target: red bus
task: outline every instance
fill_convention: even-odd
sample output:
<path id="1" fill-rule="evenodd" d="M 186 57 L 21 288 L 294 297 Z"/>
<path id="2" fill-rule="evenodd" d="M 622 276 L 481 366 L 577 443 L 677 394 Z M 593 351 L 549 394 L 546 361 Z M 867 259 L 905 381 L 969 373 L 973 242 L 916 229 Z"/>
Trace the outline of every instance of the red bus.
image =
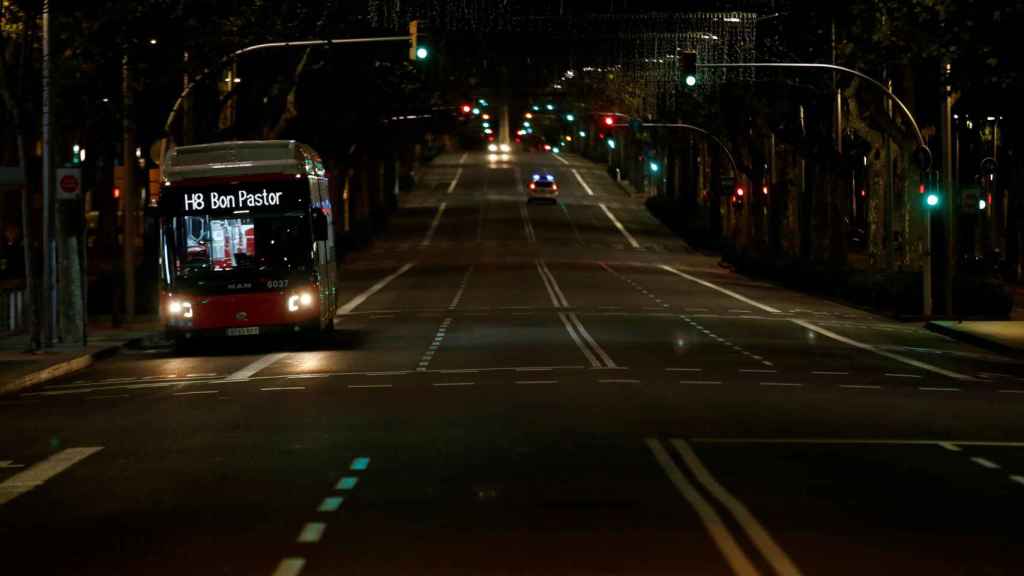
<path id="1" fill-rule="evenodd" d="M 163 166 L 163 185 L 159 199 L 160 217 L 161 318 L 168 333 L 179 345 L 200 336 L 246 337 L 273 333 L 307 333 L 332 330 L 337 305 L 334 235 L 334 203 L 321 158 L 310 147 L 293 141 L 238 141 L 179 147 L 169 151 Z"/>

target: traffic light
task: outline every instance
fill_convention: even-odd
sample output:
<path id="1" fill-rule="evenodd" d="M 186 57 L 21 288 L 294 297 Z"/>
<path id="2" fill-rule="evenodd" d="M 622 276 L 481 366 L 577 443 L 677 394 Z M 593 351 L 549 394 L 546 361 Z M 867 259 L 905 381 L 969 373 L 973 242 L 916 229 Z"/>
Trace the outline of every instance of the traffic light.
<path id="1" fill-rule="evenodd" d="M 409 22 L 409 38 L 410 42 L 409 59 L 413 61 L 419 61 L 426 60 L 429 55 L 429 50 L 425 45 L 421 45 L 421 40 L 422 33 L 420 29 L 421 22 L 417 19 Z"/>
<path id="2" fill-rule="evenodd" d="M 660 166 L 658 162 L 653 160 L 649 161 L 649 168 L 651 173 L 653 174 L 657 174 L 660 170 Z"/>
<path id="3" fill-rule="evenodd" d="M 565 116 L 566 121 L 570 122 L 574 122 L 575 118 L 574 114 L 568 112 Z"/>
<path id="4" fill-rule="evenodd" d="M 613 126 L 615 123 L 615 119 L 611 116 L 605 116 L 603 119 L 603 123 L 607 126 Z"/>
<path id="5" fill-rule="evenodd" d="M 606 141 L 607 145 L 610 149 L 615 149 L 616 147 L 616 143 L 614 139 L 610 138 L 609 137 Z"/>
<path id="6" fill-rule="evenodd" d="M 937 207 L 940 203 L 940 197 L 938 193 L 934 191 L 926 193 L 925 199 L 925 203 L 928 208 L 933 208 Z"/>
<path id="7" fill-rule="evenodd" d="M 472 107 L 468 104 L 464 104 L 461 106 L 461 110 L 463 114 L 470 114 L 472 110 Z"/>
<path id="8" fill-rule="evenodd" d="M 695 51 L 685 51 L 680 53 L 679 61 L 680 65 L 680 73 L 687 87 L 694 87 L 697 83 L 697 55 Z"/>

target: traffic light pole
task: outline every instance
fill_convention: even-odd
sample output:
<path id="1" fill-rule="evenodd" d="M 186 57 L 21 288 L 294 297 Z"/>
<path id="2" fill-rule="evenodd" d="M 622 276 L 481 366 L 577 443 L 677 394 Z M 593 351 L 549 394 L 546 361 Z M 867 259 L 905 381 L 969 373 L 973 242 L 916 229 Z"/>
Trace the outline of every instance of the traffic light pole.
<path id="1" fill-rule="evenodd" d="M 913 128 L 918 144 L 915 156 L 923 172 L 930 168 L 933 156 L 914 117 L 907 106 L 886 86 L 879 81 L 857 70 L 833 64 L 807 63 L 776 63 L 756 62 L 754 63 L 698 63 L 697 68 L 768 68 L 791 69 L 812 69 L 846 73 L 859 78 L 869 83 L 885 94 L 888 98 L 898 106 L 903 115 L 910 123 Z M 931 246 L 931 211 L 926 209 L 926 252 L 922 270 L 923 279 L 923 314 L 927 317 L 932 315 L 932 285 L 931 272 L 934 256 Z M 952 276 L 953 256 L 952 217 L 946 229 L 946 238 L 949 249 L 945 257 L 949 259 L 945 281 L 945 303 L 949 313 L 952 313 Z M 951 209 L 953 204 L 951 190 L 947 190 L 947 209 Z M 951 111 L 951 101 L 948 106 L 944 103 L 943 118 Z"/>
<path id="2" fill-rule="evenodd" d="M 643 128 L 653 127 L 672 128 L 681 128 L 697 132 L 706 136 L 715 142 L 725 153 L 729 161 L 733 171 L 734 178 L 738 179 L 739 173 L 734 157 L 726 146 L 718 138 L 708 131 L 697 126 L 683 123 L 643 123 L 639 126 Z"/>

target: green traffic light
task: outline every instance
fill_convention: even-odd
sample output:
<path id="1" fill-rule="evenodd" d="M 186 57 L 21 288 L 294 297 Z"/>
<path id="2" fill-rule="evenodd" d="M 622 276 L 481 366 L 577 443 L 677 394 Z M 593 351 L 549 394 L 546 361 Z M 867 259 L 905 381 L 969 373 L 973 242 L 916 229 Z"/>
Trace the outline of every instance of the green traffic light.
<path id="1" fill-rule="evenodd" d="M 939 205 L 940 201 L 939 195 L 933 192 L 927 194 L 925 200 L 927 207 L 935 207 Z"/>
<path id="2" fill-rule="evenodd" d="M 696 85 L 697 83 L 697 78 L 693 75 L 687 75 L 685 78 L 685 82 L 687 86 L 692 87 Z"/>
<path id="3" fill-rule="evenodd" d="M 418 47 L 416 51 L 416 55 L 417 59 L 422 60 L 428 59 L 429 54 L 429 50 L 425 47 Z"/>
<path id="4" fill-rule="evenodd" d="M 652 161 L 649 163 L 650 171 L 653 173 L 658 173 L 660 169 L 659 163 Z"/>
<path id="5" fill-rule="evenodd" d="M 570 113 L 567 113 L 565 117 L 568 122 L 573 122 L 575 121 L 575 117 L 574 114 Z"/>
<path id="6" fill-rule="evenodd" d="M 608 138 L 606 142 L 607 142 L 607 144 L 610 149 L 614 149 L 616 148 L 616 144 L 614 139 Z"/>

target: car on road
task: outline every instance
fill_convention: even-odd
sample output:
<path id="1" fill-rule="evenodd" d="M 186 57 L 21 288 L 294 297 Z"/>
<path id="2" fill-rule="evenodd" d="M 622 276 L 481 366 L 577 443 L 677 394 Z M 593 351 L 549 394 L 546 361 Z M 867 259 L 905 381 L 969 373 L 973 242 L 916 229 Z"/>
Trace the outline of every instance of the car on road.
<path id="1" fill-rule="evenodd" d="M 557 202 L 558 194 L 558 186 L 554 175 L 547 173 L 533 173 L 528 186 L 528 202 L 541 201 Z"/>

